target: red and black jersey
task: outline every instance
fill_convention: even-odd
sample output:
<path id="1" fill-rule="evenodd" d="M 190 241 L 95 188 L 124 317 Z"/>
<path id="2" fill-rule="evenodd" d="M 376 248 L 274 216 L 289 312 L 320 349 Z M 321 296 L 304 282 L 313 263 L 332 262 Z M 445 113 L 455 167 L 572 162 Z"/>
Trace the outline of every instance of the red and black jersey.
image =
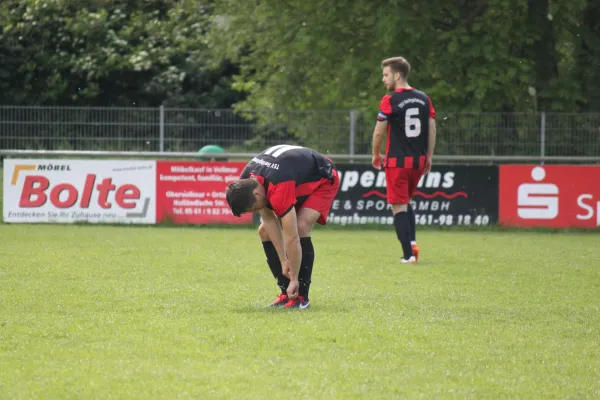
<path id="1" fill-rule="evenodd" d="M 435 118 L 435 110 L 429 97 L 424 92 L 412 88 L 408 89 L 396 89 L 393 94 L 384 96 L 381 100 L 378 121 L 388 121 L 388 130 L 384 167 L 399 167 L 420 169 L 424 167 L 427 152 L 429 135 L 429 118 Z"/>
<path id="2" fill-rule="evenodd" d="M 288 145 L 277 145 L 267 149 L 252 159 L 241 173 L 241 180 L 253 177 L 263 184 L 265 188 L 267 207 L 273 210 L 276 215 L 280 218 L 287 214 L 294 206 L 298 207 L 325 181 L 333 181 L 334 177 L 333 168 L 333 162 L 328 158 L 314 150 L 305 147 Z"/>

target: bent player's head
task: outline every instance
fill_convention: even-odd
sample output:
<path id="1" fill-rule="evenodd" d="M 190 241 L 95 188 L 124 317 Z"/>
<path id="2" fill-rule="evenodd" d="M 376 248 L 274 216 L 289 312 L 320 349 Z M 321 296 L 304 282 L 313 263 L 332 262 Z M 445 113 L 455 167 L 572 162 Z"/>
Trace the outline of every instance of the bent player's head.
<path id="1" fill-rule="evenodd" d="M 386 59 L 381 62 L 382 72 L 382 80 L 387 90 L 392 91 L 406 82 L 411 69 L 410 65 L 406 59 L 402 57 L 394 57 Z"/>
<path id="2" fill-rule="evenodd" d="M 234 216 L 239 217 L 244 213 L 253 212 L 258 211 L 266 206 L 264 188 L 257 180 L 250 178 L 236 181 L 227 186 L 226 191 L 226 199 L 231 210 Z"/>

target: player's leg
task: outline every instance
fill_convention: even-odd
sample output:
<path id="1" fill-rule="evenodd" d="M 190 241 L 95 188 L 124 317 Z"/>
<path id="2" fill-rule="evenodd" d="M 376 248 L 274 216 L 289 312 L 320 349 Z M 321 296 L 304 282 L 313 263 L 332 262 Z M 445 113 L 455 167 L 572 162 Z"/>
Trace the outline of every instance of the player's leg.
<path id="1" fill-rule="evenodd" d="M 410 237 L 410 223 L 407 208 L 407 204 L 392 204 L 394 219 L 394 224 L 398 240 L 400 241 L 403 251 L 403 257 L 401 260 L 402 263 L 412 263 L 416 262 L 413 252 Z"/>
<path id="2" fill-rule="evenodd" d="M 314 209 L 303 206 L 300 209 L 298 213 L 298 229 L 302 251 L 302 260 L 299 275 L 299 281 L 300 285 L 299 290 L 299 296 L 309 305 L 309 293 L 315 257 L 315 252 L 311 236 L 312 230 L 317 221 L 321 216 L 320 212 Z"/>
<path id="3" fill-rule="evenodd" d="M 398 240 L 400 241 L 403 251 L 403 258 L 400 260 L 404 263 L 414 263 L 416 260 L 413 254 L 411 243 L 411 228 L 410 219 L 408 213 L 408 206 L 410 199 L 409 195 L 410 169 L 400 168 L 386 168 L 386 180 L 388 203 L 392 205 L 392 209 L 394 218 L 394 225 Z"/>
<path id="4" fill-rule="evenodd" d="M 315 257 L 315 252 L 311 237 L 312 231 L 316 223 L 324 225 L 327 220 L 331 206 L 339 189 L 339 177 L 335 171 L 333 182 L 326 181 L 308 197 L 299 209 L 297 214 L 299 235 L 302 249 L 302 260 L 299 275 L 299 299 L 301 296 L 303 301 L 297 306 L 301 308 L 306 308 L 310 305 L 309 294 Z M 296 306 L 290 302 L 289 306 Z"/>
<path id="5" fill-rule="evenodd" d="M 258 229 L 258 233 L 262 243 L 265 254 L 267 259 L 267 263 L 281 291 L 281 293 L 275 301 L 270 304 L 270 306 L 280 306 L 285 304 L 288 300 L 286 292 L 290 279 L 283 275 L 281 263 L 276 250 L 268 235 L 267 230 L 261 222 L 261 224 Z"/>
<path id="6" fill-rule="evenodd" d="M 407 206 L 407 212 L 409 216 L 409 219 L 411 227 L 411 242 L 414 246 L 416 243 L 416 219 L 414 211 L 414 209 L 410 203 Z"/>
<path id="7" fill-rule="evenodd" d="M 416 219 L 413 207 L 409 202 L 407 206 L 407 211 L 409 219 L 411 231 L 411 244 L 412 250 L 416 260 L 418 260 L 419 254 L 419 248 L 416 241 Z"/>
<path id="8" fill-rule="evenodd" d="M 416 260 L 418 261 L 419 257 L 420 250 L 416 242 L 416 220 L 413 208 L 410 202 L 417 188 L 419 182 L 423 174 L 423 169 L 413 169 L 409 175 L 409 180 L 408 184 L 409 188 L 409 202 L 407 206 L 407 211 L 409 216 L 409 220 L 411 225 L 411 244 L 412 250 Z"/>

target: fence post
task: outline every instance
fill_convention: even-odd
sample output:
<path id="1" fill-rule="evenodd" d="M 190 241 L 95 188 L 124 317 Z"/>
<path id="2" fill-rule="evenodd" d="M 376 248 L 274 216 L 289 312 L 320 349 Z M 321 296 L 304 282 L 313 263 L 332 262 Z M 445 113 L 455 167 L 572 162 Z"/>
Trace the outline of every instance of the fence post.
<path id="1" fill-rule="evenodd" d="M 541 112 L 540 131 L 540 150 L 541 164 L 544 164 L 545 151 L 546 133 L 546 117 L 545 112 Z"/>
<path id="2" fill-rule="evenodd" d="M 350 110 L 350 125 L 349 130 L 350 128 L 349 135 L 350 135 L 349 140 L 349 147 L 350 163 L 354 162 L 353 158 L 355 149 L 356 124 L 356 111 L 354 110 Z"/>
<path id="3" fill-rule="evenodd" d="M 165 134 L 164 127 L 165 122 L 164 115 L 164 106 L 160 104 L 159 113 L 159 150 L 160 152 L 164 152 L 164 132 Z"/>

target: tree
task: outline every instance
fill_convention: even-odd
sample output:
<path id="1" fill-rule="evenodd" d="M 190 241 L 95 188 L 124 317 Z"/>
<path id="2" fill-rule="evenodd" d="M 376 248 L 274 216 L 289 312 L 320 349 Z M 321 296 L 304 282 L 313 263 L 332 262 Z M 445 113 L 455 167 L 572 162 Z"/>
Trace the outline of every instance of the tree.
<path id="1" fill-rule="evenodd" d="M 88 0 L 84 1 L 64 0 L 6 0 L 0 4 L 0 55 L 2 59 L 0 71 L 3 104 L 130 106 L 150 106 L 227 107 L 243 96 L 230 89 L 228 77 L 236 71 L 231 63 L 223 62 L 215 65 L 208 58 L 206 38 L 212 4 L 209 0 L 184 0 L 180 1 L 152 0 Z"/>
<path id="2" fill-rule="evenodd" d="M 363 112 L 367 124 L 364 130 L 370 133 L 380 97 L 385 93 L 380 80 L 380 60 L 392 56 L 403 55 L 411 62 L 413 69 L 409 82 L 429 94 L 440 113 L 469 112 L 500 112 L 506 114 L 493 120 L 477 114 L 472 119 L 449 124 L 447 128 L 460 129 L 466 141 L 473 139 L 467 135 L 477 135 L 480 142 L 496 143 L 487 152 L 511 153 L 518 140 L 539 129 L 536 122 L 523 125 L 509 113 L 519 112 L 588 110 L 596 97 L 597 67 L 600 51 L 598 44 L 598 7 L 588 0 L 500 0 L 493 2 L 481 0 L 451 2 L 436 0 L 421 2 L 399 0 L 392 2 L 362 2 L 351 0 L 341 3 L 282 2 L 275 0 L 243 1 L 225 0 L 215 10 L 211 42 L 221 57 L 232 59 L 242 67 L 233 87 L 249 95 L 237 108 L 292 109 L 296 110 L 354 108 Z M 499 125 L 509 130 L 500 137 L 483 140 L 481 132 Z M 574 33 L 582 30 L 578 25 L 585 20 L 585 36 L 580 40 Z M 298 135 L 304 137 L 310 133 L 306 131 Z"/>

